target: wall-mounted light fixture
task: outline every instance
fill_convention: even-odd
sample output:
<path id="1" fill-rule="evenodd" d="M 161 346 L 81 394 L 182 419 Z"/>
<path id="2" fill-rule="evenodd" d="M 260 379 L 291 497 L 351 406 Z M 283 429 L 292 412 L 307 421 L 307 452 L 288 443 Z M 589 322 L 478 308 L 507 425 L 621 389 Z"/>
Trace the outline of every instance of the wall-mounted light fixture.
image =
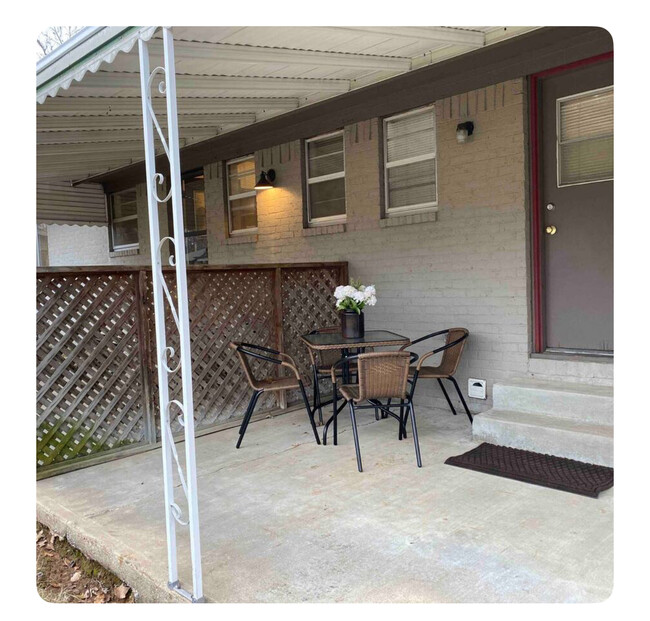
<path id="1" fill-rule="evenodd" d="M 274 169 L 270 169 L 267 171 L 262 170 L 259 178 L 255 186 L 255 190 L 269 189 L 274 187 L 273 183 L 276 177 Z"/>
<path id="2" fill-rule="evenodd" d="M 456 130 L 456 136 L 458 144 L 462 144 L 467 141 L 468 137 L 472 135 L 474 130 L 474 125 L 472 121 L 469 121 L 458 124 Z"/>

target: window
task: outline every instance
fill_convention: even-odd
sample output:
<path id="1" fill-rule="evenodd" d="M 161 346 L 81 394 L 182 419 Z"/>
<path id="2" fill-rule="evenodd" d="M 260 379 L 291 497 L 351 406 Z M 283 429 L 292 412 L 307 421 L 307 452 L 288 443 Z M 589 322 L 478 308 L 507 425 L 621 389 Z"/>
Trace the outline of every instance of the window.
<path id="1" fill-rule="evenodd" d="M 558 187 L 612 180 L 613 176 L 613 87 L 605 88 L 557 99 L 557 165 Z"/>
<path id="2" fill-rule="evenodd" d="M 183 213 L 184 219 L 186 255 L 187 262 L 191 264 L 208 263 L 207 236 L 206 212 L 204 183 L 204 175 L 202 170 L 189 173 L 183 175 L 182 182 Z"/>
<path id="3" fill-rule="evenodd" d="M 108 207 L 110 247 L 111 251 L 134 249 L 138 249 L 138 240 L 137 199 L 135 188 L 122 191 L 109 195 Z"/>
<path id="4" fill-rule="evenodd" d="M 312 224 L 329 223 L 344 220 L 346 215 L 344 138 L 342 130 L 338 132 L 314 138 L 306 141 L 306 174 L 308 223 Z"/>
<path id="5" fill-rule="evenodd" d="M 258 225 L 257 220 L 256 194 L 255 187 L 256 182 L 254 157 L 252 155 L 229 161 L 226 166 L 227 174 L 227 193 L 229 234 L 234 235 L 256 233 Z"/>
<path id="6" fill-rule="evenodd" d="M 431 106 L 426 108 L 413 111 L 384 119 L 384 175 L 386 215 L 393 215 L 416 211 L 433 210 L 437 204 L 437 174 L 435 108 Z"/>

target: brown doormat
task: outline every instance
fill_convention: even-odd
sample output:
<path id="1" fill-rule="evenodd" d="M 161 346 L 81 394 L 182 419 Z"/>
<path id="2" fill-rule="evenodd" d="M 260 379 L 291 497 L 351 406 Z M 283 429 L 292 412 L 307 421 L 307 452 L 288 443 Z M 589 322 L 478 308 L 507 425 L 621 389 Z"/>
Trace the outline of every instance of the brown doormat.
<path id="1" fill-rule="evenodd" d="M 613 468 L 581 462 L 565 458 L 485 443 L 461 455 L 448 458 L 444 463 L 456 466 L 577 494 L 597 498 L 600 492 L 613 487 Z"/>

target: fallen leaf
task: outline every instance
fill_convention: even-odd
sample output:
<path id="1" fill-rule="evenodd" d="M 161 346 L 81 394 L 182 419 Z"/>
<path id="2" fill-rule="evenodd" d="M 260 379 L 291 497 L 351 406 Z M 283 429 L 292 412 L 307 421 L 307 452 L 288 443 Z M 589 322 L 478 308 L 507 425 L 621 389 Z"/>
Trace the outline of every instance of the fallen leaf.
<path id="1" fill-rule="evenodd" d="M 70 582 L 77 582 L 81 577 L 81 573 L 82 572 L 78 571 L 74 573 L 70 579 Z"/>
<path id="2" fill-rule="evenodd" d="M 117 598 L 120 599 L 125 599 L 130 591 L 130 587 L 124 584 L 122 584 L 114 589 L 114 593 Z"/>
<path id="3" fill-rule="evenodd" d="M 46 546 L 46 540 L 42 540 L 37 543 L 38 547 L 42 547 Z"/>
<path id="4" fill-rule="evenodd" d="M 39 530 L 36 537 L 37 541 L 40 540 L 43 535 L 43 531 L 44 532 L 41 528 L 40 532 Z"/>

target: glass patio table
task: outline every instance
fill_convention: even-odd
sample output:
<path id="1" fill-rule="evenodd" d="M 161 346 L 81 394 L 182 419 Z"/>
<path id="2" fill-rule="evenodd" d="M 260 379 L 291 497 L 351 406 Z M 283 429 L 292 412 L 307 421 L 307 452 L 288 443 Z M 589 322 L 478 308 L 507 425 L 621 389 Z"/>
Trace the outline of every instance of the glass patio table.
<path id="1" fill-rule="evenodd" d="M 308 347 L 316 351 L 325 351 L 340 350 L 342 360 L 352 354 L 361 353 L 368 347 L 400 347 L 410 344 L 410 338 L 385 330 L 366 330 L 363 337 L 351 339 L 343 337 L 342 332 L 330 333 L 313 333 L 302 335 L 301 338 Z M 326 436 L 329 425 L 334 422 L 333 430 L 334 444 L 337 444 L 337 429 L 336 418 L 341 409 L 345 406 L 345 402 L 337 409 L 336 388 L 334 386 L 333 411 L 332 417 L 326 422 L 323 432 L 323 442 L 326 443 Z M 342 369 L 343 383 L 348 383 L 350 379 L 350 372 L 349 365 L 344 364 Z M 316 378 L 318 377 L 317 368 L 314 366 L 315 390 L 319 392 Z M 321 403 L 318 395 L 319 406 L 328 405 L 329 402 Z"/>

